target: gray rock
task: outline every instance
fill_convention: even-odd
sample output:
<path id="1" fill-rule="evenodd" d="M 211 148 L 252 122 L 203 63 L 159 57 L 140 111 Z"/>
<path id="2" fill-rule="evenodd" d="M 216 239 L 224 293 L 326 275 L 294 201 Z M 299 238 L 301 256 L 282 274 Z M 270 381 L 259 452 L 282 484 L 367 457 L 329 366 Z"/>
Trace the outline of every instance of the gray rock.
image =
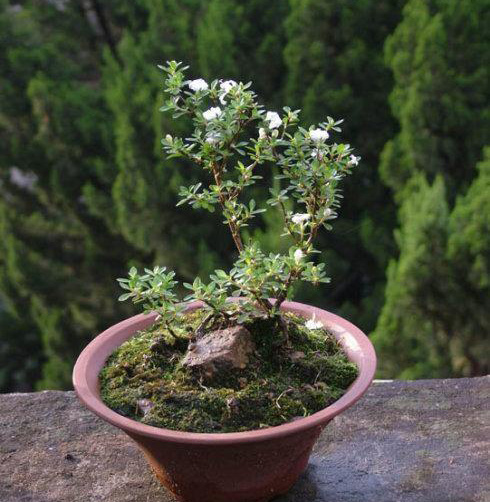
<path id="1" fill-rule="evenodd" d="M 332 421 L 319 439 L 307 470 L 288 495 L 279 498 L 274 502 L 490 502 L 490 377 L 470 379 L 403 381 L 375 383 L 361 400 Z M 102 421 L 80 405 L 73 392 L 46 391 L 38 393 L 0 395 L 0 502 L 174 502 L 173 498 L 156 482 L 137 447 L 125 434 Z"/>
<path id="2" fill-rule="evenodd" d="M 188 351 L 182 362 L 183 366 L 195 369 L 201 371 L 205 377 L 211 378 L 222 369 L 226 371 L 230 368 L 237 368 L 241 369 L 245 368 L 248 362 L 250 354 L 256 349 L 249 330 L 242 326 L 235 326 L 230 328 L 214 331 L 207 334 L 203 337 L 190 344 Z"/>

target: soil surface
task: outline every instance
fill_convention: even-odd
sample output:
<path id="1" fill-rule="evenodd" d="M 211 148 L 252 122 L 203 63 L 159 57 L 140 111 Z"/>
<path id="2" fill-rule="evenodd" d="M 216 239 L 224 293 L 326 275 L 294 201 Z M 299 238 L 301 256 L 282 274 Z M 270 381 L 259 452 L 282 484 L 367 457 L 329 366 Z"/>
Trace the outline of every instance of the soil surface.
<path id="1" fill-rule="evenodd" d="M 106 405 L 120 414 L 149 425 L 188 432 L 214 433 L 247 431 L 275 426 L 313 414 L 325 408 L 341 397 L 358 375 L 358 367 L 349 361 L 337 340 L 322 327 L 310 329 L 303 318 L 288 313 L 281 319 L 287 327 L 287 339 L 276 321 L 264 318 L 254 319 L 240 325 L 216 328 L 201 336 L 194 336 L 207 314 L 202 309 L 187 315 L 179 333 L 173 330 L 173 335 L 162 325 L 155 324 L 126 341 L 111 356 L 100 374 L 101 396 Z"/>
<path id="2" fill-rule="evenodd" d="M 334 419 L 320 436 L 306 472 L 287 496 L 278 498 L 273 502 L 490 502 L 490 376 L 470 379 L 400 381 L 375 383 L 358 403 Z M 0 395 L 0 502 L 176 502 L 155 480 L 135 444 L 124 433 L 102 421 L 80 405 L 73 392 L 48 391 L 37 393 Z"/>

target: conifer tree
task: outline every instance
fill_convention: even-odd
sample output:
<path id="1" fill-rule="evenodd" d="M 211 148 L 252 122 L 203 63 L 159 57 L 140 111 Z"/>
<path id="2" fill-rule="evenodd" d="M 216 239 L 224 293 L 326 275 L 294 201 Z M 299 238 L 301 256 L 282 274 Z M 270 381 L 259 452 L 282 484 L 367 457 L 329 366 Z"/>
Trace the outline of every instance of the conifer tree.
<path id="1" fill-rule="evenodd" d="M 384 148 L 380 168 L 383 178 L 392 189 L 400 206 L 397 236 L 400 256 L 389 265 L 385 303 L 373 338 L 380 353 L 380 375 L 413 378 L 486 374 L 490 365 L 490 347 L 487 336 L 490 320 L 489 309 L 488 270 L 490 263 L 488 240 L 490 192 L 488 188 L 488 156 L 474 169 L 485 145 L 490 143 L 490 124 L 488 79 L 490 51 L 488 25 L 490 13 L 486 1 L 436 1 L 410 0 L 404 10 L 403 20 L 386 43 L 386 55 L 395 77 L 395 86 L 391 98 L 393 111 L 400 123 L 400 131 Z"/>
<path id="2" fill-rule="evenodd" d="M 414 173 L 426 173 L 431 180 L 440 173 L 446 181 L 449 196 L 452 201 L 462 187 L 468 186 L 474 174 L 474 166 L 481 157 L 483 146 L 490 140 L 488 104 L 489 100 L 490 36 L 489 32 L 490 14 L 487 0 L 433 0 L 409 0 L 403 12 L 403 20 L 386 42 L 386 59 L 394 74 L 395 84 L 390 100 L 393 112 L 400 124 L 400 131 L 384 148 L 380 169 L 383 179 L 393 190 L 398 201 L 410 186 L 409 180 Z"/>
<path id="3" fill-rule="evenodd" d="M 417 188 L 399 210 L 400 228 L 396 232 L 396 240 L 400 250 L 400 258 L 391 260 L 387 272 L 386 298 L 373 339 L 378 353 L 380 375 L 391 378 L 395 376 L 399 378 L 442 377 L 451 375 L 447 333 L 439 320 L 433 315 L 437 304 L 443 303 L 445 296 L 444 289 L 448 286 L 444 282 L 447 276 L 447 264 L 444 259 L 447 242 L 447 230 L 449 214 L 443 178 L 438 177 L 432 186 L 421 174 L 413 183 Z"/>
<path id="4" fill-rule="evenodd" d="M 400 251 L 400 257 L 389 264 L 385 302 L 373 340 L 379 353 L 380 375 L 388 377 L 417 378 L 482 375 L 490 371 L 490 342 L 487 335 L 490 327 L 490 150 L 486 149 L 485 159 L 477 165 L 477 175 L 465 194 L 458 197 L 454 208 L 450 213 L 442 176 L 438 176 L 431 186 L 422 174 L 412 181 L 412 191 L 400 208 L 400 228 L 396 235 Z"/>

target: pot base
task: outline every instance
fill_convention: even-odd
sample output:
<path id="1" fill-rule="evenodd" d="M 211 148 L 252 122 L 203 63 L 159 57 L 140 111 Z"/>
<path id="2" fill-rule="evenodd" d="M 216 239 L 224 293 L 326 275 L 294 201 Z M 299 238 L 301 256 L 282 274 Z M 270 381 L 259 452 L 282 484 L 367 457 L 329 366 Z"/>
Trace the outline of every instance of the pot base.
<path id="1" fill-rule="evenodd" d="M 146 437 L 129 435 L 140 447 L 159 482 L 173 494 L 179 502 L 267 502 L 274 498 L 287 492 L 295 483 L 306 468 L 311 451 L 323 427 L 316 427 L 299 435 L 293 435 L 272 441 L 229 445 L 220 447 L 186 444 L 173 444 L 166 447 Z"/>
<path id="2" fill-rule="evenodd" d="M 78 359 L 74 369 L 73 381 L 76 392 L 81 401 L 97 415 L 127 433 L 142 449 L 160 481 L 182 502 L 266 502 L 288 491 L 305 469 L 313 446 L 321 431 L 330 420 L 357 401 L 365 392 L 372 381 L 376 366 L 376 357 L 371 342 L 359 329 L 344 319 L 321 309 L 293 302 L 284 302 L 280 308 L 309 319 L 315 317 L 336 337 L 352 362 L 356 363 L 359 369 L 359 376 L 340 399 L 324 409 L 310 416 L 275 427 L 238 433 L 198 434 L 152 427 L 119 415 L 106 406 L 100 397 L 98 376 L 107 359 L 114 350 L 136 333 L 154 323 L 156 314 L 135 316 L 110 328 L 93 340 L 84 350 Z M 201 303 L 188 304 L 187 309 L 201 308 Z"/>

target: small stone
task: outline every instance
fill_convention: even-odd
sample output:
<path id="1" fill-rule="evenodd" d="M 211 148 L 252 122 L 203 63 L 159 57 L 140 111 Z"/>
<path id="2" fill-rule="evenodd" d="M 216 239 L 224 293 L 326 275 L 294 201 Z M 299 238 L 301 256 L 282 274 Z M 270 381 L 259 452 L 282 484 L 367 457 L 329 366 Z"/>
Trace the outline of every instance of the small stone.
<path id="1" fill-rule="evenodd" d="M 182 362 L 183 366 L 201 371 L 206 378 L 212 378 L 220 369 L 229 370 L 230 368 L 243 369 L 247 366 L 249 359 L 249 355 L 256 349 L 250 333 L 245 327 L 239 325 L 232 327 L 214 331 L 209 333 L 203 337 L 190 344 L 187 352 Z"/>
<path id="2" fill-rule="evenodd" d="M 142 416 L 146 416 L 150 410 L 154 407 L 154 403 L 148 399 L 141 399 L 137 401 L 137 407 L 140 412 L 144 415 Z"/>
<path id="3" fill-rule="evenodd" d="M 229 409 L 235 411 L 238 407 L 239 402 L 237 398 L 229 398 L 226 400 L 226 404 L 228 408 Z"/>

